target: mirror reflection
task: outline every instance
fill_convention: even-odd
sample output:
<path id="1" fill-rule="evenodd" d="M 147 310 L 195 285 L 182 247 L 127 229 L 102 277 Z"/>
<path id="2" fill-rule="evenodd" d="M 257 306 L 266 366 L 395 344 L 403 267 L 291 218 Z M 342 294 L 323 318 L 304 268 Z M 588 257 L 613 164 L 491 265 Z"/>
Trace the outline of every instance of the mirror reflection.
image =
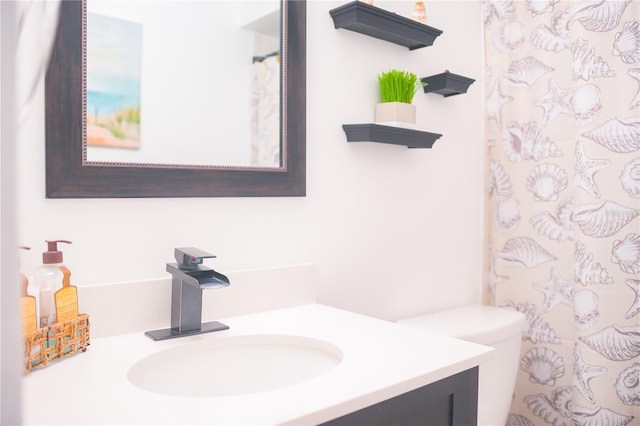
<path id="1" fill-rule="evenodd" d="M 89 163 L 112 163 L 190 165 L 203 166 L 281 168 L 280 104 L 280 33 L 281 23 L 280 2 L 276 0 L 246 1 L 164 1 L 134 0 L 122 2 L 88 0 L 86 13 L 86 64 L 85 87 L 86 110 L 85 161 Z"/>

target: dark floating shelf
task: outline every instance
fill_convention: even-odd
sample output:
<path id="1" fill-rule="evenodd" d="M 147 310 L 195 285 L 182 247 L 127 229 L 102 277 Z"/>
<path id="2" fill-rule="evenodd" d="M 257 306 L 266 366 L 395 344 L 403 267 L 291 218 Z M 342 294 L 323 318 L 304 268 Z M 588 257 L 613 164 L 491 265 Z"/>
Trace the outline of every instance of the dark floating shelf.
<path id="1" fill-rule="evenodd" d="M 370 36 L 407 47 L 412 50 L 433 45 L 434 41 L 443 31 L 363 2 L 356 0 L 329 11 L 336 29 L 342 28 Z"/>
<path id="2" fill-rule="evenodd" d="M 343 128 L 347 137 L 347 142 L 375 142 L 406 146 L 409 148 L 431 148 L 437 139 L 443 135 L 428 132 L 390 126 L 368 123 L 366 124 L 344 124 Z"/>
<path id="3" fill-rule="evenodd" d="M 436 93 L 441 95 L 447 97 L 468 92 L 468 87 L 476 80 L 448 72 L 445 72 L 440 74 L 430 76 L 421 79 L 422 82 L 428 84 L 423 89 L 425 93 Z"/>

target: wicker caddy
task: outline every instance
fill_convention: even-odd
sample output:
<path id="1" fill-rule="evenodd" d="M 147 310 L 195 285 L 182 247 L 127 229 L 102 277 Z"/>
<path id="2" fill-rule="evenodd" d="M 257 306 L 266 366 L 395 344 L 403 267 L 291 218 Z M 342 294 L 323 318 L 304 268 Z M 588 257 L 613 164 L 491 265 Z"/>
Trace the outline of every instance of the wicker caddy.
<path id="1" fill-rule="evenodd" d="M 37 329 L 27 333 L 24 337 L 24 344 L 25 366 L 26 372 L 30 372 L 34 368 L 38 368 L 46 366 L 52 360 L 65 357 L 76 353 L 80 351 L 84 352 L 90 343 L 90 337 L 89 314 L 80 314 L 79 316 L 71 320 L 54 324 L 50 326 Z"/>

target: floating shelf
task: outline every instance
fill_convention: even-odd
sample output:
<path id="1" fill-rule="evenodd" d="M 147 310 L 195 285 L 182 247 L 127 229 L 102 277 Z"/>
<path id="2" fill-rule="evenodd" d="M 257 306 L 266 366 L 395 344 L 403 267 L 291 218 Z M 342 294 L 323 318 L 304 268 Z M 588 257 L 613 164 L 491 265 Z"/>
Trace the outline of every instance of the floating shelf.
<path id="1" fill-rule="evenodd" d="M 412 50 L 433 45 L 434 40 L 444 31 L 426 25 L 375 6 L 370 5 L 361 1 L 356 0 L 329 11 L 336 29 L 342 28 L 370 36 L 407 47 Z"/>
<path id="2" fill-rule="evenodd" d="M 448 72 L 445 72 L 440 74 L 430 76 L 421 79 L 422 82 L 428 84 L 423 89 L 425 93 L 436 93 L 441 95 L 447 97 L 468 92 L 468 87 L 476 80 Z"/>
<path id="3" fill-rule="evenodd" d="M 343 128 L 347 137 L 347 142 L 375 142 L 406 146 L 409 148 L 431 148 L 437 139 L 443 135 L 428 132 L 398 127 L 368 123 L 366 124 L 344 124 Z"/>

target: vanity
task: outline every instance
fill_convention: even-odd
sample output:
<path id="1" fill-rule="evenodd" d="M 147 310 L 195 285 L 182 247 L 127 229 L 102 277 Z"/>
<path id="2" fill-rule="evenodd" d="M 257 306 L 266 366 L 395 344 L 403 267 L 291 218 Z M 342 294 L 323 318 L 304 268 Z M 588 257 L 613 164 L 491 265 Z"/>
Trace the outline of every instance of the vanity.
<path id="1" fill-rule="evenodd" d="M 155 342 L 138 332 L 93 339 L 88 351 L 34 372 L 23 380 L 24 424 L 226 424 L 264 425 L 271 424 L 311 425 L 316 424 L 444 424 L 465 425 L 475 422 L 477 406 L 477 365 L 490 356 L 491 348 L 444 336 L 403 327 L 396 324 L 315 303 L 311 303 L 219 319 L 231 328 L 218 332 Z M 164 372 L 175 369 L 170 365 L 180 365 L 185 374 L 167 378 Z M 307 375 L 292 370 L 306 363 L 310 367 Z M 220 348 L 233 350 L 225 358 Z M 216 384 L 217 373 L 222 375 Z"/>

